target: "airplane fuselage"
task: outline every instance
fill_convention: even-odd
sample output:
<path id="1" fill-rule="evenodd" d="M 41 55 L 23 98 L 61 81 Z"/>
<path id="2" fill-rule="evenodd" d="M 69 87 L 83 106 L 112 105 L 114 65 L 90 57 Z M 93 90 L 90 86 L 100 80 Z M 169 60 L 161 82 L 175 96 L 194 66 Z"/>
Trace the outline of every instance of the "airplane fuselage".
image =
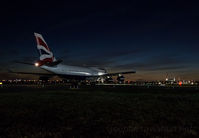
<path id="1" fill-rule="evenodd" d="M 55 66 L 50 67 L 52 66 L 45 66 L 47 65 L 40 66 L 41 68 L 46 70 L 50 72 L 55 74 L 66 75 L 80 76 L 85 77 L 94 77 L 101 76 L 107 73 L 105 72 L 107 71 L 98 68 L 90 67 L 85 67 L 73 66 L 61 64 L 59 64 Z"/>

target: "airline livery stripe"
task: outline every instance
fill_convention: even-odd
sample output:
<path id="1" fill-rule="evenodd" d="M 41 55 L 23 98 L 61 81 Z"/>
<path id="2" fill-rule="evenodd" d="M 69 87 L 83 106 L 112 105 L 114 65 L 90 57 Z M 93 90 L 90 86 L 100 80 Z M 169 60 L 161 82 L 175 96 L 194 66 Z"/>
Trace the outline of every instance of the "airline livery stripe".
<path id="1" fill-rule="evenodd" d="M 47 45 L 41 38 L 37 37 L 36 36 L 38 45 L 44 46 L 46 49 L 50 51 Z"/>

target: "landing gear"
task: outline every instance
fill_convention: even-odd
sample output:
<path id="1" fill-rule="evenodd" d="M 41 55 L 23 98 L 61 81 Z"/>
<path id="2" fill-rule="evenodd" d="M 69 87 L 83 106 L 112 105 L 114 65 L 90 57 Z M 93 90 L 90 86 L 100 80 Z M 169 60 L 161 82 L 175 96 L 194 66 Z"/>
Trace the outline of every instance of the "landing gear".
<path id="1" fill-rule="evenodd" d="M 125 77 L 123 75 L 119 74 L 117 78 L 117 82 L 120 84 L 124 84 Z"/>
<path id="2" fill-rule="evenodd" d="M 105 80 L 106 83 L 113 83 L 114 82 L 112 77 L 108 76 L 107 77 Z"/>
<path id="3" fill-rule="evenodd" d="M 106 80 L 102 77 L 98 77 L 100 78 L 97 78 L 96 82 L 99 83 L 103 84 Z"/>

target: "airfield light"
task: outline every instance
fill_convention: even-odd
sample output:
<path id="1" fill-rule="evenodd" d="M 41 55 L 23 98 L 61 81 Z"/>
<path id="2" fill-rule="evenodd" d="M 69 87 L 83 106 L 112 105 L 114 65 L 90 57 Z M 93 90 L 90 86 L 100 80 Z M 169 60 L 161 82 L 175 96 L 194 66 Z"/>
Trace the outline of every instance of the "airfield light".
<path id="1" fill-rule="evenodd" d="M 36 62 L 35 65 L 37 68 L 39 65 L 39 63 Z"/>

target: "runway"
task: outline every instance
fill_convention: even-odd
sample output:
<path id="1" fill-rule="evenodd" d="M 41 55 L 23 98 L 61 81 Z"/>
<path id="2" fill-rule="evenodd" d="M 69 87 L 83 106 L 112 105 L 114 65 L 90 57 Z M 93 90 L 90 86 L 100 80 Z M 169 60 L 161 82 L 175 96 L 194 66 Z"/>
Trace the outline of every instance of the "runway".
<path id="1" fill-rule="evenodd" d="M 166 86 L 152 85 L 151 86 L 147 85 L 141 85 L 123 84 L 103 84 L 89 85 L 91 84 L 83 85 L 74 85 L 65 83 L 61 83 L 59 84 L 6 84 L 0 85 L 0 91 L 7 90 L 14 90 L 14 91 L 26 89 L 28 90 L 35 89 L 51 90 L 66 90 L 70 89 L 85 90 L 107 90 L 124 91 L 124 90 L 128 91 L 143 90 L 149 91 L 156 90 L 166 90 L 170 91 L 181 90 L 189 90 L 198 91 L 199 89 L 199 87 L 197 86 L 188 86 L 170 85 Z"/>

